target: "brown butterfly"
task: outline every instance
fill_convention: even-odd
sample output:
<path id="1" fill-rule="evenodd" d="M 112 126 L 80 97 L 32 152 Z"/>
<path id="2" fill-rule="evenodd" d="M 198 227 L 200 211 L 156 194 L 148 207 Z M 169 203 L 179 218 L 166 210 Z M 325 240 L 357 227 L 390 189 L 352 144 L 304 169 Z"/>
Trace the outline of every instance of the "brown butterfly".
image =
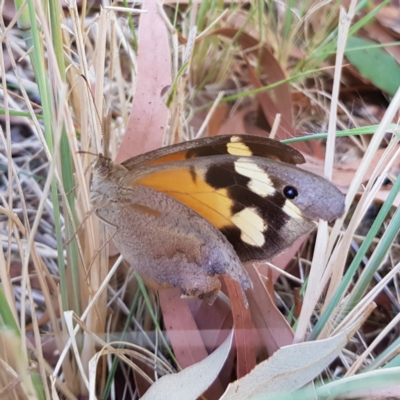
<path id="1" fill-rule="evenodd" d="M 94 166 L 94 174 L 91 186 L 91 201 L 97 216 L 115 231 L 114 240 L 121 253 L 136 271 L 158 283 L 180 288 L 183 296 L 204 298 L 212 305 L 220 288 L 219 275 L 227 274 L 241 285 L 245 304 L 247 303 L 244 291 L 252 287 L 252 283 L 241 262 L 270 259 L 290 246 L 294 241 L 314 228 L 313 220 L 321 218 L 329 221 L 342 215 L 344 211 L 344 196 L 331 182 L 294 166 L 305 161 L 303 156 L 296 150 L 275 140 L 249 135 L 232 135 L 204 138 L 162 148 L 130 159 L 121 164 L 113 164 L 110 159 L 100 155 Z"/>

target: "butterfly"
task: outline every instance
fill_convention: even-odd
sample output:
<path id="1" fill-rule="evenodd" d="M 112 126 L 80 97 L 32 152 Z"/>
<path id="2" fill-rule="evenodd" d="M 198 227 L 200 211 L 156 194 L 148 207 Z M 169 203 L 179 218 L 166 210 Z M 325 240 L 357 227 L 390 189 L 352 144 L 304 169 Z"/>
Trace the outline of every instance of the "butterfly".
<path id="1" fill-rule="evenodd" d="M 99 155 L 93 167 L 90 200 L 97 216 L 114 231 L 114 240 L 122 255 L 136 271 L 160 285 L 180 288 L 182 296 L 203 298 L 212 304 L 218 294 L 221 285 L 218 276 L 228 275 L 240 284 L 245 304 L 247 305 L 245 291 L 252 288 L 252 283 L 243 265 L 244 262 L 270 259 L 285 250 L 296 240 L 313 229 L 315 225 L 313 221 L 319 218 L 330 221 L 341 216 L 344 211 L 344 196 L 330 181 L 300 169 L 296 165 L 305 162 L 304 157 L 296 149 L 272 139 L 259 136 L 243 135 L 228 135 L 198 139 L 161 148 L 132 158 L 120 164 L 114 164 L 109 158 Z"/>

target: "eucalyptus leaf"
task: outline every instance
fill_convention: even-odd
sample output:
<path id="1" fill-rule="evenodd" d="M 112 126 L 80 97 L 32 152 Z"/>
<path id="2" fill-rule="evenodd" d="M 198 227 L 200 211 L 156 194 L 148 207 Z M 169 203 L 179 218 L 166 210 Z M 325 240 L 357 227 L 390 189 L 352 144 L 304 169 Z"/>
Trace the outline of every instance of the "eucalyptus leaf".
<path id="1" fill-rule="evenodd" d="M 391 95 L 394 95 L 400 85 L 400 67 L 394 57 L 388 53 L 381 47 L 376 46 L 376 44 L 370 41 L 357 37 L 350 37 L 347 42 L 345 54 L 347 58 L 358 70 L 362 76 L 368 79 L 376 86 Z"/>
<path id="2" fill-rule="evenodd" d="M 203 360 L 186 368 L 180 372 L 176 374 L 165 375 L 152 385 L 141 399 L 144 400 L 182 400 L 198 399 L 204 391 L 206 391 L 216 378 L 226 361 L 232 344 L 233 332 L 231 332 L 221 346 Z"/>
<path id="3" fill-rule="evenodd" d="M 229 385 L 221 400 L 265 399 L 267 395 L 269 399 L 280 399 L 310 382 L 324 370 L 340 353 L 344 347 L 362 323 L 362 319 L 359 319 L 349 327 L 338 334 L 327 339 L 301 343 L 282 347 L 277 351 L 267 360 L 258 365 L 247 375 Z"/>

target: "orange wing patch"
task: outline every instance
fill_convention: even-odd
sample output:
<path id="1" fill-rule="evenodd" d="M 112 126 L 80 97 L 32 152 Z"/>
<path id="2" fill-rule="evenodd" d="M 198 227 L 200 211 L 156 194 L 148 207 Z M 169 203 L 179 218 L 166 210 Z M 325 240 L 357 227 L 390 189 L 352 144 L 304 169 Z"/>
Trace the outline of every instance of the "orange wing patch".
<path id="1" fill-rule="evenodd" d="M 205 179 L 205 172 L 197 167 L 195 171 L 185 168 L 174 168 L 170 170 L 166 169 L 152 172 L 147 175 L 137 179 L 134 184 L 148 187 L 166 194 L 195 211 L 220 230 L 229 229 L 234 227 L 240 231 L 241 240 L 245 243 L 252 246 L 259 247 L 265 245 L 265 236 L 268 226 L 256 209 L 252 207 L 245 207 L 239 212 L 233 212 L 234 206 L 239 204 L 229 197 L 228 190 L 224 188 L 218 189 L 208 184 Z"/>
<path id="2" fill-rule="evenodd" d="M 216 189 L 207 184 L 204 178 L 204 174 L 196 168 L 196 172 L 183 168 L 175 168 L 171 170 L 164 170 L 156 171 L 135 181 L 135 185 L 143 185 L 164 193 L 186 205 L 201 215 L 217 228 L 220 229 L 232 225 L 231 218 L 231 211 L 233 203 L 229 197 L 226 189 Z"/>

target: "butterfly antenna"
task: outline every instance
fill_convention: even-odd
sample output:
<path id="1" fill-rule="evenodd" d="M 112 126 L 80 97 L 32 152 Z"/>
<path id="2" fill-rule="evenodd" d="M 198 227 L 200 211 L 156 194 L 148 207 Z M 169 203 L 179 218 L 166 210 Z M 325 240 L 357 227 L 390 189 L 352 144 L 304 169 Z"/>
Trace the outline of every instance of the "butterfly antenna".
<path id="1" fill-rule="evenodd" d="M 103 152 L 105 157 L 109 159 L 109 149 L 110 137 L 111 117 L 111 112 L 109 111 L 104 119 L 103 128 Z"/>
<path id="2" fill-rule="evenodd" d="M 81 76 L 85 82 L 88 90 L 89 96 L 91 100 L 92 104 L 92 109 L 94 109 L 102 132 L 102 142 L 100 148 L 103 153 L 107 158 L 109 153 L 108 148 L 109 140 L 106 136 L 105 132 L 104 131 L 104 122 L 108 122 L 110 117 L 110 113 L 108 113 L 107 117 L 104 119 L 101 117 L 97 107 L 96 104 L 90 85 L 85 75 L 81 74 Z M 109 123 L 105 126 L 109 127 Z M 109 138 L 109 134 L 107 135 Z M 98 151 L 98 146 L 97 149 Z"/>

